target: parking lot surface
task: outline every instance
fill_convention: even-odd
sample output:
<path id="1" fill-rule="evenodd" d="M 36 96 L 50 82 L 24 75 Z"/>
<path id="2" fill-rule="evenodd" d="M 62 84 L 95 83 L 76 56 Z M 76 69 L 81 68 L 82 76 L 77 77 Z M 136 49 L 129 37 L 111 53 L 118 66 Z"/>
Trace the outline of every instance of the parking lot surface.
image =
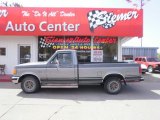
<path id="1" fill-rule="evenodd" d="M 81 119 L 90 120 L 159 120 L 160 118 L 160 77 L 160 73 L 156 73 L 152 74 L 148 73 L 142 76 L 146 79 L 142 82 L 130 83 L 126 86 L 124 86 L 122 92 L 117 95 L 112 95 L 106 94 L 100 86 L 81 86 L 77 89 L 43 89 L 39 92 L 34 94 L 25 94 L 20 88 L 20 84 L 16 85 L 10 82 L 6 82 L 0 83 L 0 120 L 83 120 Z"/>

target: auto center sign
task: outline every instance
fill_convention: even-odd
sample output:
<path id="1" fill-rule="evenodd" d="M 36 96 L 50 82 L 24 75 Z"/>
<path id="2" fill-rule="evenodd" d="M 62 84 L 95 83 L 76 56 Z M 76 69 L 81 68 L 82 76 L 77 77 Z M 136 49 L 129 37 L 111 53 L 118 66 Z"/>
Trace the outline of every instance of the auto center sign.
<path id="1" fill-rule="evenodd" d="M 25 35 L 31 36 L 36 35 L 34 36 L 43 35 L 75 35 L 81 36 L 79 35 L 86 36 L 124 36 L 133 37 L 135 36 L 142 37 L 143 33 L 143 10 L 129 9 L 118 9 L 96 8 L 43 8 L 23 7 L 19 8 L 13 7 L 0 7 L 0 35 L 18 35 L 27 36 Z"/>

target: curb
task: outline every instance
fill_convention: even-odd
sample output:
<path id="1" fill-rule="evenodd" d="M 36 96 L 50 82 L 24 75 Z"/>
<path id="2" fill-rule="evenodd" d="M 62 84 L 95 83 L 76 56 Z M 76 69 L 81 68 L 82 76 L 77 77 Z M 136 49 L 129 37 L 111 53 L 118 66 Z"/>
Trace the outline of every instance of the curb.
<path id="1" fill-rule="evenodd" d="M 0 82 L 12 82 L 11 77 L 11 75 L 0 75 Z"/>
<path id="2" fill-rule="evenodd" d="M 5 79 L 0 79 L 0 82 L 13 82 L 11 80 Z"/>

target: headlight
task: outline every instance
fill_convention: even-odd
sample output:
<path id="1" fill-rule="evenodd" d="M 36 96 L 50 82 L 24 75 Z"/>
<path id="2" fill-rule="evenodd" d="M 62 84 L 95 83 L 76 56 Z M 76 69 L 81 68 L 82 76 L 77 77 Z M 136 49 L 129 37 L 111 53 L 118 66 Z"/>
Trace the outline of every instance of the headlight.
<path id="1" fill-rule="evenodd" d="M 14 76 L 17 72 L 17 70 L 15 69 L 13 69 L 12 73 Z"/>

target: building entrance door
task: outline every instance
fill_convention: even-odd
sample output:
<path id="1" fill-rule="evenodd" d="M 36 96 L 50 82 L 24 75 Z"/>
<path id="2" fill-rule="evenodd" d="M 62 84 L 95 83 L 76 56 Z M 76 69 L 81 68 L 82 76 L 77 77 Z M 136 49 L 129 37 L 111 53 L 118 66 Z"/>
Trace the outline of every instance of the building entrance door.
<path id="1" fill-rule="evenodd" d="M 19 64 L 27 63 L 31 61 L 31 46 L 29 45 L 19 45 Z"/>

